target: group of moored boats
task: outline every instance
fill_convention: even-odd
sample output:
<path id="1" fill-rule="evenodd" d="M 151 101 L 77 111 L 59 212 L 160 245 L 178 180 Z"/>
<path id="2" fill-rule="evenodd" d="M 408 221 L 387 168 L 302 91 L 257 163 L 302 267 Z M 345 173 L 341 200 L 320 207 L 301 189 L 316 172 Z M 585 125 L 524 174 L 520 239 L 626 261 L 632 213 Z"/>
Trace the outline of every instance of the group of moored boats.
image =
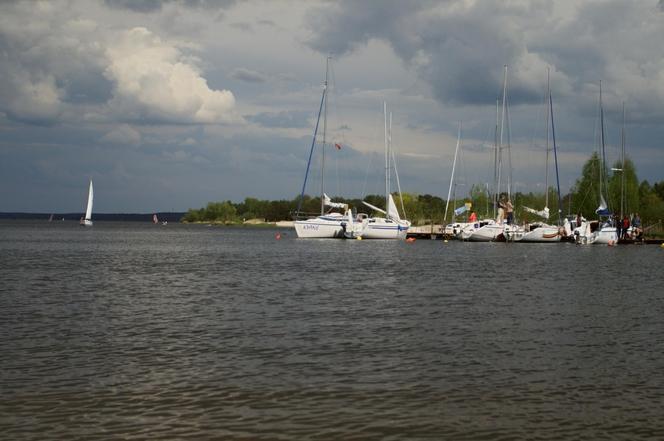
<path id="1" fill-rule="evenodd" d="M 558 207 L 562 204 L 559 181 L 552 94 L 547 80 L 547 93 L 545 97 L 546 123 L 546 198 L 544 210 L 536 210 L 523 206 L 524 210 L 536 215 L 542 220 L 518 225 L 512 217 L 513 209 L 511 201 L 511 171 L 510 140 L 507 101 L 507 65 L 505 69 L 503 86 L 502 115 L 499 119 L 498 102 L 496 112 L 493 204 L 496 209 L 493 219 L 477 220 L 475 215 L 467 222 L 457 222 L 447 225 L 442 232 L 444 237 L 475 242 L 504 241 L 553 243 L 563 241 L 572 241 L 582 244 L 615 244 L 622 238 L 637 239 L 641 237 L 640 222 L 626 228 L 617 228 L 612 215 L 607 208 L 604 196 L 607 187 L 605 174 L 600 172 L 600 196 L 599 207 L 596 212 L 600 219 L 591 221 L 579 216 L 565 220 L 559 211 L 556 225 L 549 224 L 548 192 L 549 162 L 549 151 L 553 150 L 558 199 Z M 386 164 L 385 211 L 364 201 L 365 205 L 384 216 L 372 217 L 365 214 L 355 214 L 346 204 L 334 202 L 321 190 L 321 214 L 307 217 L 301 216 L 300 205 L 296 213 L 294 225 L 298 238 L 351 238 L 374 239 L 405 239 L 411 222 L 401 218 L 391 193 L 389 184 L 391 135 L 387 129 L 387 112 L 384 106 L 385 122 L 385 156 Z M 322 110 L 327 104 L 327 69 L 326 78 L 300 201 L 304 200 L 304 192 Z M 600 82 L 599 116 L 601 120 L 600 148 L 602 167 L 605 167 L 603 109 Z M 459 132 L 450 181 L 451 192 L 455 168 L 461 137 L 461 125 Z M 504 162 L 508 163 L 507 182 L 502 193 L 501 188 Z M 324 173 L 325 132 L 323 128 L 323 155 L 321 177 Z M 507 150 L 507 161 L 503 157 L 503 150 Z M 465 212 L 462 206 L 455 214 Z M 554 148 L 548 149 L 550 138 Z M 505 208 L 508 208 L 508 217 L 504 217 Z M 624 139 L 623 135 L 623 160 L 624 165 Z M 448 192 L 448 206 L 451 199 Z M 503 133 L 507 125 L 507 134 Z M 444 213 L 447 217 L 447 205 Z M 507 138 L 507 145 L 502 141 Z"/>

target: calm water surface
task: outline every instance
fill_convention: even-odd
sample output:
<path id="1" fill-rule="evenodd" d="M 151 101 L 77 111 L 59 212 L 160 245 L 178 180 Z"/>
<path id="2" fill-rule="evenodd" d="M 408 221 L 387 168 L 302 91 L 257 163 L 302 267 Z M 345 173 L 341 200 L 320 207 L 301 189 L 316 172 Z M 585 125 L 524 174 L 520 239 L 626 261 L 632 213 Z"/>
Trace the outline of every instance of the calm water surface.
<path id="1" fill-rule="evenodd" d="M 93 228 L 82 228 L 72 222 L 2 221 L 0 227 L 0 429 L 3 439 L 213 439 L 244 440 L 489 439 L 664 439 L 664 250 L 656 246 L 577 246 L 570 244 L 496 244 L 420 241 L 411 244 L 389 241 L 296 240 L 294 233 L 283 229 L 281 240 L 275 240 L 276 230 L 97 222 Z"/>

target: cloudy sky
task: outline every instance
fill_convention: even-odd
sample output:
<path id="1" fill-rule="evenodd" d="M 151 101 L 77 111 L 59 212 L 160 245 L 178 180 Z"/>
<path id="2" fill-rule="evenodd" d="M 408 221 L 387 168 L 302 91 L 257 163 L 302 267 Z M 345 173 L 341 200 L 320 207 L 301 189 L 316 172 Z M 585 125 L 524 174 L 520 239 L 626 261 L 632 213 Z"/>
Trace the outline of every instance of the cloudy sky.
<path id="1" fill-rule="evenodd" d="M 62 212 L 83 210 L 89 177 L 95 182 L 97 212 L 142 212 L 184 210 L 217 200 L 292 198 L 300 192 L 320 100 L 327 56 L 332 56 L 326 138 L 343 146 L 326 152 L 326 192 L 351 197 L 383 191 L 383 100 L 393 114 L 392 135 L 402 191 L 446 196 L 459 121 L 463 128 L 457 194 L 465 193 L 471 184 L 491 182 L 496 100 L 502 94 L 503 66 L 508 65 L 508 81 L 512 174 L 517 191 L 540 191 L 544 188 L 546 127 L 543 100 L 549 68 L 553 95 L 561 185 L 566 192 L 596 145 L 599 84 L 602 80 L 608 160 L 618 160 L 622 102 L 626 107 L 626 146 L 641 179 L 664 180 L 664 0 L 526 1 L 485 0 L 413 1 L 241 1 L 73 0 L 63 2 L 0 2 L 0 211 Z M 315 194 L 320 184 L 320 156 L 316 151 L 307 193 Z"/>

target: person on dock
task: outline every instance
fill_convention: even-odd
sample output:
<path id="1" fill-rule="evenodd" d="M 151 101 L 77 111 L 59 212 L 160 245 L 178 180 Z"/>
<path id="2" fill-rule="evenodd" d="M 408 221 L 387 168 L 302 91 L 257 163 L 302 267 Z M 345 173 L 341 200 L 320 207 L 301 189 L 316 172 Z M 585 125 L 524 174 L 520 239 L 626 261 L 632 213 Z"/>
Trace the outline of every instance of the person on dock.
<path id="1" fill-rule="evenodd" d="M 622 238 L 625 239 L 629 238 L 628 230 L 630 227 L 630 220 L 628 216 L 627 215 L 623 218 L 622 223 Z"/>
<path id="2" fill-rule="evenodd" d="M 637 230 L 640 231 L 641 229 L 641 220 L 639 215 L 637 211 L 632 218 L 631 222 L 633 231 L 633 235 L 636 236 L 638 235 Z"/>

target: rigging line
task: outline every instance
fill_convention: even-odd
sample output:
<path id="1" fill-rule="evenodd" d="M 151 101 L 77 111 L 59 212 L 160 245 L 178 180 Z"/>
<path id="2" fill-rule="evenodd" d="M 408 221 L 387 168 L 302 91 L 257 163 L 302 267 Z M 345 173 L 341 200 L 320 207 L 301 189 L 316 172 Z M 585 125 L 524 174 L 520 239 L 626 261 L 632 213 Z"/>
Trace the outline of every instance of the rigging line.
<path id="1" fill-rule="evenodd" d="M 325 97 L 327 89 L 327 83 L 323 90 L 316 124 L 312 142 L 306 170 L 300 198 L 298 203 L 297 214 L 301 211 L 301 208 L 304 197 L 305 188 L 309 172 L 312 156 L 316 141 L 323 104 Z"/>

